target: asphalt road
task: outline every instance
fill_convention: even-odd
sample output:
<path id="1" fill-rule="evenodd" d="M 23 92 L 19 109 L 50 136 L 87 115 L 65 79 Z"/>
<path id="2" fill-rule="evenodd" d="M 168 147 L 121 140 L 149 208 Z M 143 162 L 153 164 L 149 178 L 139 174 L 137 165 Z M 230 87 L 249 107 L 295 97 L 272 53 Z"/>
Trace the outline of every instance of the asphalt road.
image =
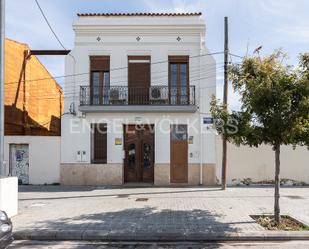
<path id="1" fill-rule="evenodd" d="M 190 242 L 184 243 L 160 243 L 152 242 L 154 243 L 124 242 L 120 243 L 106 242 L 94 242 L 72 241 L 16 241 L 7 248 L 9 249 L 75 249 L 114 249 L 118 248 L 125 249 L 131 249 L 135 248 L 142 249 L 172 249 L 176 248 L 183 249 L 200 249 L 204 248 L 211 249 L 233 249 L 237 248 L 242 249 L 307 249 L 309 248 L 309 241 L 300 241 L 278 242 L 269 242 L 263 243 L 259 242 L 231 243 L 188 243 Z"/>

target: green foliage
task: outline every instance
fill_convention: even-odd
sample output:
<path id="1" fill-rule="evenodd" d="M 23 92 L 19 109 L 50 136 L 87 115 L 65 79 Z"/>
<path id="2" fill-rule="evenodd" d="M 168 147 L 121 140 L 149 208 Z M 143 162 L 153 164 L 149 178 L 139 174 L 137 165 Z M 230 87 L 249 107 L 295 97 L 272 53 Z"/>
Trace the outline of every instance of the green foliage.
<path id="1" fill-rule="evenodd" d="M 285 144 L 300 145 L 307 145 L 309 148 L 309 54 L 304 54 L 299 57 L 299 66 L 295 68 L 283 64 L 285 56 L 280 50 L 264 58 L 255 57 L 245 58 L 241 64 L 235 64 L 230 67 L 229 72 L 229 77 L 235 91 L 239 93 L 241 97 L 242 106 L 240 111 L 232 111 L 230 114 L 223 105 L 219 104 L 219 101 L 213 98 L 211 105 L 211 111 L 214 119 L 223 121 L 224 126 L 217 126 L 217 131 L 229 141 L 239 145 L 241 144 L 253 146 L 257 146 L 263 143 L 268 144 L 273 146 Z M 232 122 L 237 123 L 238 131 L 233 133 L 228 131 L 228 120 L 233 120 Z"/>

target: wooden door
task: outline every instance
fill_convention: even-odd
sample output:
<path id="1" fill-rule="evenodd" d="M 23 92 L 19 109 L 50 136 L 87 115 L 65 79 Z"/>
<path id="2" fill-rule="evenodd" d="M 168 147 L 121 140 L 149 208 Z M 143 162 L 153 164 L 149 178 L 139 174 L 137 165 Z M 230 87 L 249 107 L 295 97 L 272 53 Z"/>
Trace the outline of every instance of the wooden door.
<path id="1" fill-rule="evenodd" d="M 153 126 L 146 126 L 141 132 L 141 163 L 143 179 L 143 182 L 153 182 L 154 180 L 154 139 Z"/>
<path id="2" fill-rule="evenodd" d="M 187 130 L 187 125 L 171 125 L 170 144 L 170 169 L 171 183 L 187 183 L 188 181 L 188 153 Z"/>
<path id="3" fill-rule="evenodd" d="M 127 125 L 124 129 L 125 133 L 124 138 L 125 142 L 124 143 L 125 156 L 124 165 L 124 178 L 125 182 L 153 182 L 154 176 L 154 135 L 152 131 L 151 126 L 146 126 L 142 128 L 138 127 L 134 125 Z"/>
<path id="4" fill-rule="evenodd" d="M 129 104 L 134 105 L 142 105 L 149 104 L 149 99 L 150 77 L 150 56 L 128 56 L 128 98 Z"/>

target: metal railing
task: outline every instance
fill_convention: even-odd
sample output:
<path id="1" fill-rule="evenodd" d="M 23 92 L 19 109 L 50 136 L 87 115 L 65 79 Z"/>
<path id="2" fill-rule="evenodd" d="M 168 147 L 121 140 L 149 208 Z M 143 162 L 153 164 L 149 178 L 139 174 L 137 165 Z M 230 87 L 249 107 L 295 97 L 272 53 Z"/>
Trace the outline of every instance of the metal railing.
<path id="1" fill-rule="evenodd" d="M 138 87 L 130 88 L 127 86 L 94 87 L 87 86 L 80 86 L 80 105 L 195 105 L 195 86 L 186 87 L 182 88 L 174 88 L 167 86 L 153 86 L 146 88 L 140 88 Z"/>

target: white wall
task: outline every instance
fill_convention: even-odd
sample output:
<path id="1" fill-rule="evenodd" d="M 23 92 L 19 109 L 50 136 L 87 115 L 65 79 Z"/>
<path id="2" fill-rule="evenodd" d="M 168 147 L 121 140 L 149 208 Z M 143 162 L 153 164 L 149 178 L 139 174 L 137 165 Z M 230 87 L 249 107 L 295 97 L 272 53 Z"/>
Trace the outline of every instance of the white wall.
<path id="1" fill-rule="evenodd" d="M 236 184 L 246 178 L 250 178 L 255 182 L 274 180 L 275 164 L 275 156 L 271 146 L 263 145 L 257 148 L 251 148 L 248 146 L 242 146 L 238 147 L 232 144 L 228 144 L 228 154 L 227 174 L 228 184 Z M 309 184 L 309 150 L 305 147 L 297 147 L 294 151 L 292 146 L 281 146 L 281 178 L 290 179 L 299 182 L 304 182 Z M 222 141 L 219 136 L 217 139 L 217 178 L 221 181 L 222 149 Z"/>
<path id="2" fill-rule="evenodd" d="M 29 144 L 29 184 L 46 184 L 59 183 L 60 179 L 60 137 L 56 136 L 4 136 L 4 158 L 6 162 L 6 175 L 10 174 L 9 173 L 9 144 Z"/>
<path id="3" fill-rule="evenodd" d="M 66 120 L 67 126 L 63 126 L 62 135 L 62 145 L 63 143 L 61 163 L 90 163 L 91 158 L 90 153 L 91 148 L 90 143 L 90 133 L 89 124 L 94 123 L 108 123 L 107 134 L 107 163 L 123 163 L 123 145 L 115 145 L 115 138 L 119 138 L 123 139 L 123 132 L 122 128 L 124 124 L 136 124 L 136 118 L 140 119 L 141 123 L 148 124 L 154 124 L 155 128 L 155 163 L 170 163 L 170 125 L 176 123 L 188 125 L 188 136 L 194 136 L 193 143 L 188 145 L 188 153 L 189 163 L 199 163 L 201 154 L 200 150 L 199 121 L 199 115 L 190 113 L 178 114 L 138 113 L 132 113 L 122 114 L 120 113 L 110 114 L 91 113 L 93 114 L 86 114 L 86 118 L 73 118 L 67 115 Z M 204 135 L 204 147 L 207 152 L 203 153 L 203 163 L 215 163 L 215 156 L 214 135 L 210 132 Z M 82 150 L 86 151 L 86 159 L 82 162 L 77 159 L 76 152 Z M 74 123 L 72 130 L 70 130 L 70 122 Z"/>
<path id="4" fill-rule="evenodd" d="M 194 136 L 194 143 L 189 146 L 189 163 L 199 163 L 202 155 L 204 163 L 215 163 L 216 159 L 215 148 L 215 135 L 211 133 L 203 134 L 203 152 L 200 151 L 200 125 L 205 128 L 201 123 L 202 117 L 210 115 L 209 111 L 211 95 L 215 94 L 216 86 L 216 66 L 214 58 L 210 55 L 204 55 L 210 53 L 205 46 L 205 21 L 199 16 L 189 17 L 83 17 L 74 22 L 75 40 L 75 46 L 70 55 L 66 57 L 66 75 L 79 74 L 74 77 L 66 77 L 65 82 L 65 111 L 67 112 L 71 103 L 75 103 L 76 110 L 78 110 L 80 85 L 89 85 L 89 74 L 90 66 L 89 55 L 110 55 L 110 85 L 127 85 L 128 72 L 127 68 L 129 55 L 151 55 L 151 85 L 168 85 L 168 55 L 190 55 L 189 67 L 190 85 L 196 85 L 196 103 L 199 110 L 195 113 L 158 113 L 154 114 L 148 113 L 120 113 L 116 114 L 102 113 L 87 114 L 85 119 L 68 115 L 62 116 L 61 163 L 90 163 L 90 136 L 89 123 L 105 120 L 109 123 L 107 149 L 107 163 L 122 163 L 123 146 L 113 144 L 115 137 L 123 137 L 122 130 L 118 133 L 110 132 L 114 127 L 127 123 L 135 124 L 135 118 L 140 117 L 155 124 L 155 163 L 170 163 L 170 135 L 160 132 L 159 122 L 167 116 L 172 121 L 162 124 L 169 129 L 170 124 L 178 122 L 193 124 L 188 131 L 188 136 Z M 78 162 L 76 155 L 77 151 L 86 151 L 86 156 L 82 162 Z M 142 39 L 139 41 L 135 40 L 138 35 Z M 177 41 L 177 36 L 181 37 L 181 41 Z M 99 35 L 101 40 L 96 40 Z"/>
<path id="5" fill-rule="evenodd" d="M 9 217 L 11 217 L 17 215 L 18 211 L 18 181 L 16 177 L 3 177 L 5 178 L 0 178 L 0 209 L 1 211 L 5 211 Z"/>

